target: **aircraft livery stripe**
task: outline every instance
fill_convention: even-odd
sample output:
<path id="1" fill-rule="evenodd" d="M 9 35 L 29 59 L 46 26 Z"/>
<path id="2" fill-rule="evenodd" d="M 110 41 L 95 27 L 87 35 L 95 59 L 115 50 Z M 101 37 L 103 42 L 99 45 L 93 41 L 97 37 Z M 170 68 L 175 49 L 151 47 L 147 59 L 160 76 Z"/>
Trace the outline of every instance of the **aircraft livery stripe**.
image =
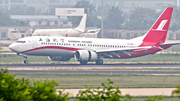
<path id="1" fill-rule="evenodd" d="M 66 47 L 50 46 L 46 46 L 44 47 L 40 47 L 32 49 L 25 51 L 24 51 L 20 53 L 24 53 L 37 50 L 44 49 L 60 49 L 65 50 L 76 51 L 81 49 L 72 48 Z"/>

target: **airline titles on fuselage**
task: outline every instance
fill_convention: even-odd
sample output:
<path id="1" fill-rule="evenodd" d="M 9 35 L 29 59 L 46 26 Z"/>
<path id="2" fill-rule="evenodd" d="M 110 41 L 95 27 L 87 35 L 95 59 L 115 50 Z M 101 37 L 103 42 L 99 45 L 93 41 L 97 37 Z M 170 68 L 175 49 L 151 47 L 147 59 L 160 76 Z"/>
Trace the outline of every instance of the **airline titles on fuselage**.
<path id="1" fill-rule="evenodd" d="M 133 45 L 135 44 L 131 43 L 126 43 L 126 46 L 125 44 L 123 45 L 106 44 L 97 44 L 92 42 L 94 41 L 88 41 L 80 40 L 68 39 L 65 43 L 65 39 L 63 38 L 58 38 L 60 39 L 56 38 L 46 38 L 42 39 L 44 38 L 39 38 L 39 42 L 43 42 L 40 44 L 49 45 L 56 45 L 57 42 L 57 46 L 59 42 L 59 45 L 64 45 L 71 46 L 71 43 L 74 47 L 77 43 L 77 46 L 86 46 L 87 43 L 87 46 L 96 47 L 101 47 L 116 48 L 125 48 L 130 47 L 128 48 L 138 47 Z"/>
<path id="2" fill-rule="evenodd" d="M 64 42 L 64 39 L 62 38 L 58 41 L 58 39 L 57 38 L 53 38 L 51 41 L 50 38 L 46 38 L 45 41 L 48 42 L 57 42 L 61 41 L 59 42 Z M 72 40 L 68 40 L 68 42 L 73 43 L 92 43 L 92 41 L 82 41 Z M 41 38 L 39 38 L 39 41 L 43 41 L 43 39 Z"/>

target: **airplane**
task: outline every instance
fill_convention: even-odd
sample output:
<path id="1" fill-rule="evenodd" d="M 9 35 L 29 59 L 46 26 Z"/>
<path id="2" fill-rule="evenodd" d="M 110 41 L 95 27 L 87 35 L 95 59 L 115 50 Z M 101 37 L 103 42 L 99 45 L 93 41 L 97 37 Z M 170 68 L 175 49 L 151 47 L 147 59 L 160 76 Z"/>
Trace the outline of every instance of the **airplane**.
<path id="1" fill-rule="evenodd" d="M 68 61 L 73 57 L 83 65 L 85 65 L 89 62 L 96 62 L 97 65 L 102 65 L 103 63 L 103 59 L 105 58 L 116 59 L 120 59 L 133 58 L 147 55 L 151 54 L 155 54 L 156 52 L 164 50 L 172 46 L 173 45 L 180 44 L 180 43 L 175 43 L 167 44 L 165 43 L 166 37 L 168 30 L 172 13 L 173 9 L 172 7 L 167 7 L 160 17 L 158 19 L 146 34 L 142 36 L 135 38 L 127 40 L 125 39 L 113 39 L 95 38 L 65 37 L 41 36 L 27 37 L 17 40 L 17 42 L 13 43 L 9 46 L 10 49 L 15 52 L 19 55 L 24 57 L 25 58 L 24 63 L 28 63 L 27 57 L 28 55 L 43 56 L 48 56 L 49 59 L 53 61 Z"/>
<path id="2" fill-rule="evenodd" d="M 33 34 L 31 35 L 34 36 L 61 36 L 61 37 L 65 36 L 63 37 L 67 36 L 72 37 L 76 37 L 83 36 L 88 37 L 87 33 L 88 34 L 91 36 L 91 34 L 96 34 L 96 36 L 99 31 L 99 29 L 92 29 L 89 31 L 93 30 L 94 33 L 89 33 L 88 30 L 85 30 L 87 15 L 88 14 L 84 14 L 80 23 L 78 27 L 74 28 L 70 28 L 58 29 L 39 29 L 35 30 Z"/>

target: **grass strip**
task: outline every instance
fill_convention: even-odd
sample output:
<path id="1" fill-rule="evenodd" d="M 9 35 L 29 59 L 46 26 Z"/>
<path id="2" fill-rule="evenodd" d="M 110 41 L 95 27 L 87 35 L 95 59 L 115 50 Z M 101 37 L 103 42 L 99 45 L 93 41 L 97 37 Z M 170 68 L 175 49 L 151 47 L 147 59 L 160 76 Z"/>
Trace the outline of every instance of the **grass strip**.
<path id="1" fill-rule="evenodd" d="M 116 85 L 120 87 L 121 88 L 175 88 L 179 83 L 180 85 L 180 75 L 114 75 L 96 74 L 16 74 L 17 79 L 18 78 L 22 78 L 23 77 L 27 79 L 34 80 L 47 80 L 45 79 L 58 81 L 62 82 L 57 87 L 59 90 L 60 88 L 63 89 L 67 88 L 72 89 L 83 89 L 87 86 L 92 86 L 93 88 L 100 87 L 102 82 L 106 82 L 108 80 L 106 79 L 111 79 L 114 83 Z"/>

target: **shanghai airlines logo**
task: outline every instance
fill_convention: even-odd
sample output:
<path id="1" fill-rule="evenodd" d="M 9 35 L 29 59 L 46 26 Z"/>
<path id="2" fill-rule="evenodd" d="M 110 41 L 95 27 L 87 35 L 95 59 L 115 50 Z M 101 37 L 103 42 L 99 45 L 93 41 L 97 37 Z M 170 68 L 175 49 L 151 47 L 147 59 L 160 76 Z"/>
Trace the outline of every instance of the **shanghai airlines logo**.
<path id="1" fill-rule="evenodd" d="M 162 20 L 160 24 L 156 30 L 163 30 L 164 27 L 168 20 Z"/>

